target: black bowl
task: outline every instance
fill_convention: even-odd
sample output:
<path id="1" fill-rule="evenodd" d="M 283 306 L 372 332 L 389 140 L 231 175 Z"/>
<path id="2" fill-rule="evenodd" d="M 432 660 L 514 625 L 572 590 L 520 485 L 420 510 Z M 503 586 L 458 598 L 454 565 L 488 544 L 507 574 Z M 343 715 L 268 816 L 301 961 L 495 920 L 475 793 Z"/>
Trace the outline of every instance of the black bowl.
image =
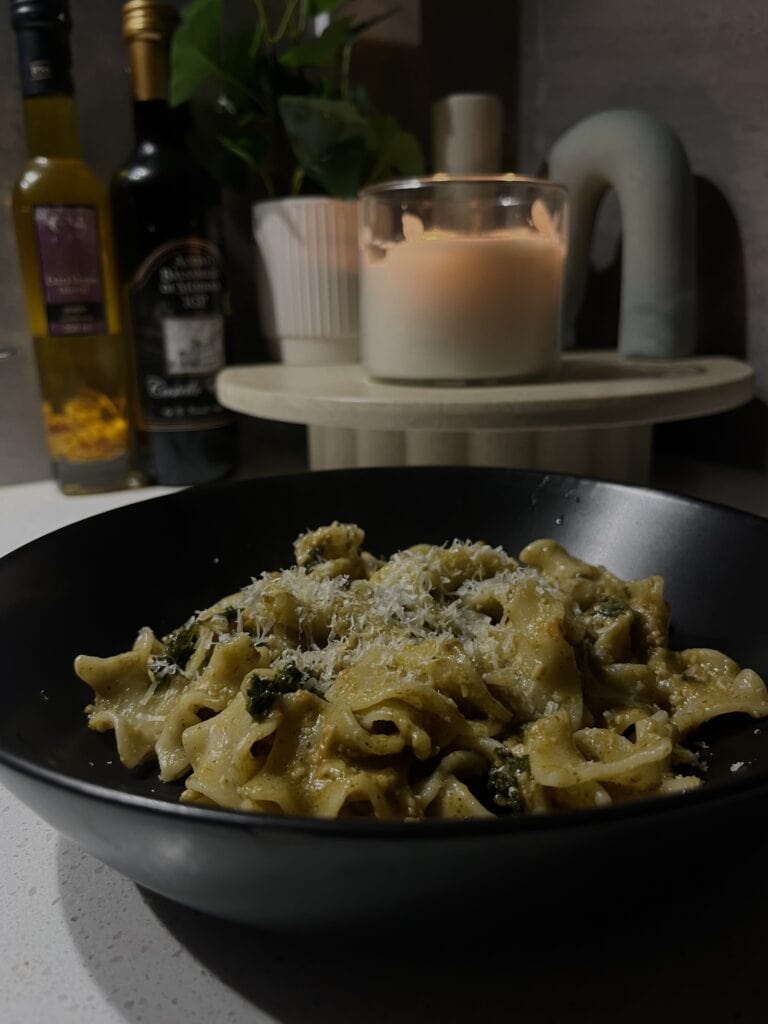
<path id="1" fill-rule="evenodd" d="M 419 541 L 438 543 L 455 537 L 487 540 L 516 553 L 531 538 L 553 536 L 585 560 L 605 564 L 623 578 L 663 573 L 673 612 L 672 646 L 716 646 L 764 675 L 768 669 L 768 587 L 768 520 L 644 489 L 541 473 L 469 468 L 400 468 L 316 473 L 247 481 L 193 490 L 119 509 L 59 530 L 0 560 L 0 768 L 7 787 L 49 822 L 97 857 L 154 891 L 215 915 L 281 929 L 345 926 L 360 928 L 455 917 L 492 906 L 502 918 L 513 903 L 559 901 L 567 890 L 602 892 L 637 872 L 676 873 L 676 884 L 693 883 L 714 864 L 738 863 L 739 851 L 766 841 L 761 819 L 768 805 L 768 728 L 742 715 L 724 718 L 706 728 L 711 755 L 706 785 L 696 792 L 595 810 L 479 821 L 399 823 L 272 818 L 179 805 L 180 786 L 159 783 L 154 769 L 126 771 L 116 756 L 112 735 L 88 731 L 83 709 L 91 694 L 71 671 L 76 653 L 105 655 L 127 649 L 144 623 L 164 632 L 219 597 L 240 587 L 261 571 L 288 565 L 297 533 L 335 519 L 362 524 L 370 550 L 387 553 Z"/>

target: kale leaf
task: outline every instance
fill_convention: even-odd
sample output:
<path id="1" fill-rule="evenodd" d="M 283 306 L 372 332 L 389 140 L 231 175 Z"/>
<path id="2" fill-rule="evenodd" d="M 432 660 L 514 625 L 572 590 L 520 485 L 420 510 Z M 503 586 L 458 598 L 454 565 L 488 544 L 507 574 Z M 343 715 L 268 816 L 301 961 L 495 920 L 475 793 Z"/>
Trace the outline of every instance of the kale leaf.
<path id="1" fill-rule="evenodd" d="M 271 679 L 254 675 L 251 679 L 246 691 L 246 706 L 249 713 L 254 719 L 260 719 L 269 713 L 278 697 L 304 689 L 315 692 L 312 686 L 308 685 L 310 681 L 317 678 L 311 671 L 299 669 L 294 663 L 287 663 L 284 667 L 277 671 Z"/>
<path id="2" fill-rule="evenodd" d="M 496 762 L 489 770 L 487 780 L 487 788 L 491 803 L 496 807 L 505 811 L 517 813 L 525 810 L 524 798 L 521 788 L 522 776 L 530 774 L 530 766 L 528 757 L 524 755 L 516 755 L 502 746 L 496 750 Z"/>
<path id="3" fill-rule="evenodd" d="M 148 662 L 148 669 L 153 678 L 157 681 L 162 681 L 181 671 L 194 653 L 199 634 L 199 627 L 197 622 L 192 621 L 171 632 L 162 639 L 165 650 L 163 655 L 151 657 Z"/>
<path id="4" fill-rule="evenodd" d="M 626 603 L 613 597 L 609 597 L 594 605 L 593 611 L 605 617 L 614 618 L 628 611 L 629 607 Z"/>
<path id="5" fill-rule="evenodd" d="M 199 628 L 198 623 L 193 621 L 178 628 L 162 638 L 165 649 L 165 657 L 180 667 L 183 667 L 193 654 L 195 649 L 199 634 Z"/>

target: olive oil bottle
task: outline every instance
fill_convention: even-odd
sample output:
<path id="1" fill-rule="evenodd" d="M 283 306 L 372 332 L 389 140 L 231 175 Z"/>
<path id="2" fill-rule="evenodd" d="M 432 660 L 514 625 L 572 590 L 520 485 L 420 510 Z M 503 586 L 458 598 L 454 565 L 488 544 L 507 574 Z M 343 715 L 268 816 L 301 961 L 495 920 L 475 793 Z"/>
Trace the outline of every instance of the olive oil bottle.
<path id="1" fill-rule="evenodd" d="M 131 0 L 123 5 L 123 34 L 128 48 L 134 99 L 135 147 L 126 164 L 117 171 L 112 184 L 112 200 L 123 307 L 134 365 L 139 453 L 143 469 L 154 482 L 176 485 L 200 483 L 225 476 L 233 469 L 235 445 L 233 416 L 220 406 L 215 396 L 215 376 L 227 358 L 227 299 L 219 241 L 219 192 L 213 180 L 190 156 L 168 103 L 169 47 L 178 16 L 174 7 L 149 0 Z"/>
<path id="2" fill-rule="evenodd" d="M 74 494 L 116 489 L 141 482 L 131 470 L 127 393 L 126 351 L 120 326 L 119 301 L 112 251 L 111 218 L 108 190 L 81 158 L 70 66 L 69 32 L 71 28 L 67 0 L 11 0 L 11 19 L 17 36 L 26 139 L 29 158 L 13 189 L 13 211 L 29 326 L 33 337 L 49 448 L 55 475 L 63 492 Z"/>

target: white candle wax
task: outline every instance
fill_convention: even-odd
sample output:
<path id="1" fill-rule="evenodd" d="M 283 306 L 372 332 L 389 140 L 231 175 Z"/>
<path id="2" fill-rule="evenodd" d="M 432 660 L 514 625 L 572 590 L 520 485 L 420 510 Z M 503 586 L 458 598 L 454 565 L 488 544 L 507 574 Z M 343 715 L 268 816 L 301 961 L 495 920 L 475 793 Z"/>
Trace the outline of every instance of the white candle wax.
<path id="1" fill-rule="evenodd" d="M 407 231 L 405 240 L 383 249 L 368 247 L 363 250 L 361 273 L 361 359 L 366 370 L 374 377 L 396 380 L 457 381 L 536 378 L 551 374 L 557 367 L 564 250 L 563 242 L 552 233 L 542 234 L 522 227 L 474 235 Z"/>

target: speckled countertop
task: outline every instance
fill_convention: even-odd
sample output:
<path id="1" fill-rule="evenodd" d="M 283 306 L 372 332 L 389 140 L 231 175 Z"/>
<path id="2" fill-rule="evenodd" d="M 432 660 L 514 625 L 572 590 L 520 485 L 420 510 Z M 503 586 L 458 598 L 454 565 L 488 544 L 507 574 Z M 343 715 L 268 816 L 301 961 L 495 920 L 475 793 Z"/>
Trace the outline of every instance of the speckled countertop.
<path id="1" fill-rule="evenodd" d="M 768 880 L 761 854 L 746 850 L 739 872 L 710 881 L 697 904 L 679 907 L 667 886 L 668 866 L 650 866 L 647 879 L 628 879 L 625 893 L 584 894 L 564 865 L 562 911 L 537 924 L 510 916 L 504 939 L 488 939 L 487 924 L 495 908 L 473 907 L 473 921 L 437 936 L 421 929 L 418 919 L 374 948 L 368 940 L 276 937 L 214 920 L 146 892 L 62 838 L 0 786 L 0 1023 L 5 1024 L 254 1024 L 277 1021 L 286 1024 L 423 1024 L 501 1020 L 540 1024 L 634 1024 L 683 1020 L 698 1024 L 758 1024 L 766 1019 L 768 992 L 763 961 L 764 923 L 768 914 Z M 79 499 L 61 498 L 51 482 L 0 488 L 0 554 L 68 521 L 163 492 L 156 489 Z M 674 478 L 689 492 L 768 513 L 768 486 L 726 473 L 698 471 Z M 603 905 L 604 911 L 588 925 L 578 910 L 585 900 Z"/>

